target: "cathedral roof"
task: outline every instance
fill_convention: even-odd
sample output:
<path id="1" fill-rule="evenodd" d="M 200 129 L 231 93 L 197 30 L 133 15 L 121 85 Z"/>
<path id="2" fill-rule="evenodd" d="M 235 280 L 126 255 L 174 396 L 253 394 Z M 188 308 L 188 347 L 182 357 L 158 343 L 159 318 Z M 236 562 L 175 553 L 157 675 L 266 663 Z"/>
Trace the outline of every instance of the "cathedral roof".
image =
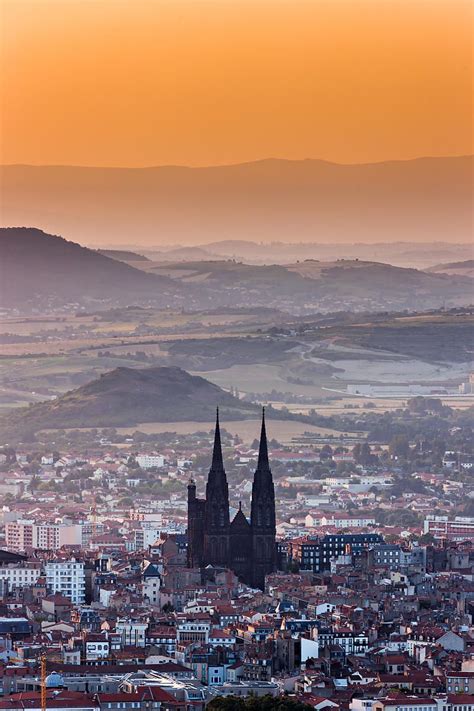
<path id="1" fill-rule="evenodd" d="M 233 531 L 238 528 L 240 529 L 249 530 L 250 528 L 250 524 L 243 512 L 239 506 L 239 510 L 235 516 L 231 523 L 231 527 Z"/>

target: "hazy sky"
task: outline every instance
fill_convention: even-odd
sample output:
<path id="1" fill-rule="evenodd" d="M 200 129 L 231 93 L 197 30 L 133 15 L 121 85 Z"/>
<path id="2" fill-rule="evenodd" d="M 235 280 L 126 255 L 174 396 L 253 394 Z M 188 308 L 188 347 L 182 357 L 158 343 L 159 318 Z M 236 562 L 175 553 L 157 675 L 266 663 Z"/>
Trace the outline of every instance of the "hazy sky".
<path id="1" fill-rule="evenodd" d="M 1 0 L 1 163 L 21 163 L 132 166 L 168 164 L 205 165 L 252 160 L 265 157 L 320 158 L 340 162 L 360 162 L 409 158 L 422 155 L 451 155 L 472 153 L 472 0 Z"/>

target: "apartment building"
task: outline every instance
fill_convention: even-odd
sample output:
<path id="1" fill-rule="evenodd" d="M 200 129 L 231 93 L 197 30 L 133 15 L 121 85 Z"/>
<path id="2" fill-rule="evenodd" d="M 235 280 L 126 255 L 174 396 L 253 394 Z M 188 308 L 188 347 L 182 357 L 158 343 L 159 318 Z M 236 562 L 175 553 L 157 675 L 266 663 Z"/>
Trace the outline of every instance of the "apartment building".
<path id="1" fill-rule="evenodd" d="M 154 468 L 162 468 L 165 464 L 165 457 L 161 455 L 157 454 L 141 454 L 136 457 L 136 461 L 139 466 L 144 470 Z"/>
<path id="2" fill-rule="evenodd" d="M 146 638 L 148 626 L 148 623 L 133 619 L 128 618 L 119 618 L 116 623 L 115 631 L 119 635 L 124 646 L 129 646 L 146 647 Z"/>
<path id="3" fill-rule="evenodd" d="M 8 584 L 8 590 L 19 588 L 29 587 L 35 584 L 41 575 L 41 567 L 39 563 L 23 564 L 0 567 L 0 581 L 6 581 Z"/>
<path id="4" fill-rule="evenodd" d="M 84 563 L 72 559 L 65 561 L 50 561 L 45 564 L 46 582 L 48 590 L 53 593 L 59 593 L 64 596 L 69 598 L 73 604 L 80 604 L 85 602 L 85 580 Z"/>
<path id="5" fill-rule="evenodd" d="M 52 550 L 57 550 L 64 545 L 82 545 L 82 526 L 79 524 L 72 525 L 60 524 L 36 524 L 34 521 L 28 520 L 6 522 L 5 527 L 6 548 L 11 551 L 24 551 L 29 549 Z"/>
<path id="6" fill-rule="evenodd" d="M 474 540 L 474 517 L 464 517 L 458 516 L 453 519 L 449 519 L 448 516 L 444 516 L 428 515 L 424 521 L 424 533 L 429 533 L 438 539 L 446 539 L 455 541 Z"/>

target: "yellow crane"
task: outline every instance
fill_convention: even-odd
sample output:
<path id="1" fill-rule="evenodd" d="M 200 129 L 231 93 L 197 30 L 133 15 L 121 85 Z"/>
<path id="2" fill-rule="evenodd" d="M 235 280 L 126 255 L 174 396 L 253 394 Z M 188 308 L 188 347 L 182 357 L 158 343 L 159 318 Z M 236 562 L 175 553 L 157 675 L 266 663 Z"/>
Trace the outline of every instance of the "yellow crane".
<path id="1" fill-rule="evenodd" d="M 47 675 L 46 670 L 46 655 L 44 652 L 41 656 L 41 711 L 46 711 L 47 707 L 47 696 L 46 679 Z"/>
<path id="2" fill-rule="evenodd" d="M 94 496 L 92 509 L 91 514 L 92 512 L 92 537 L 94 538 L 97 534 L 97 505 L 96 496 Z"/>

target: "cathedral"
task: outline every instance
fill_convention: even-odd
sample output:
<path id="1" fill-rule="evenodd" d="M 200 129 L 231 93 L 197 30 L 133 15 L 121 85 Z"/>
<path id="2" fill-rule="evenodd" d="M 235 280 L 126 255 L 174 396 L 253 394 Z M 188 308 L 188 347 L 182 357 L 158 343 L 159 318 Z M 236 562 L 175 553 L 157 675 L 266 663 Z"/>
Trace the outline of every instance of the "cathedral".
<path id="1" fill-rule="evenodd" d="M 197 499 L 195 482 L 191 480 L 188 486 L 188 567 L 220 566 L 231 569 L 241 581 L 252 587 L 263 589 L 266 575 L 276 570 L 276 531 L 274 486 L 269 462 L 264 411 L 263 413 L 257 466 L 253 480 L 250 521 L 244 514 L 239 503 L 239 510 L 230 522 L 228 485 L 223 460 L 219 421 L 219 413 L 217 412 L 216 425 L 211 467 L 209 472 L 205 499 Z"/>

